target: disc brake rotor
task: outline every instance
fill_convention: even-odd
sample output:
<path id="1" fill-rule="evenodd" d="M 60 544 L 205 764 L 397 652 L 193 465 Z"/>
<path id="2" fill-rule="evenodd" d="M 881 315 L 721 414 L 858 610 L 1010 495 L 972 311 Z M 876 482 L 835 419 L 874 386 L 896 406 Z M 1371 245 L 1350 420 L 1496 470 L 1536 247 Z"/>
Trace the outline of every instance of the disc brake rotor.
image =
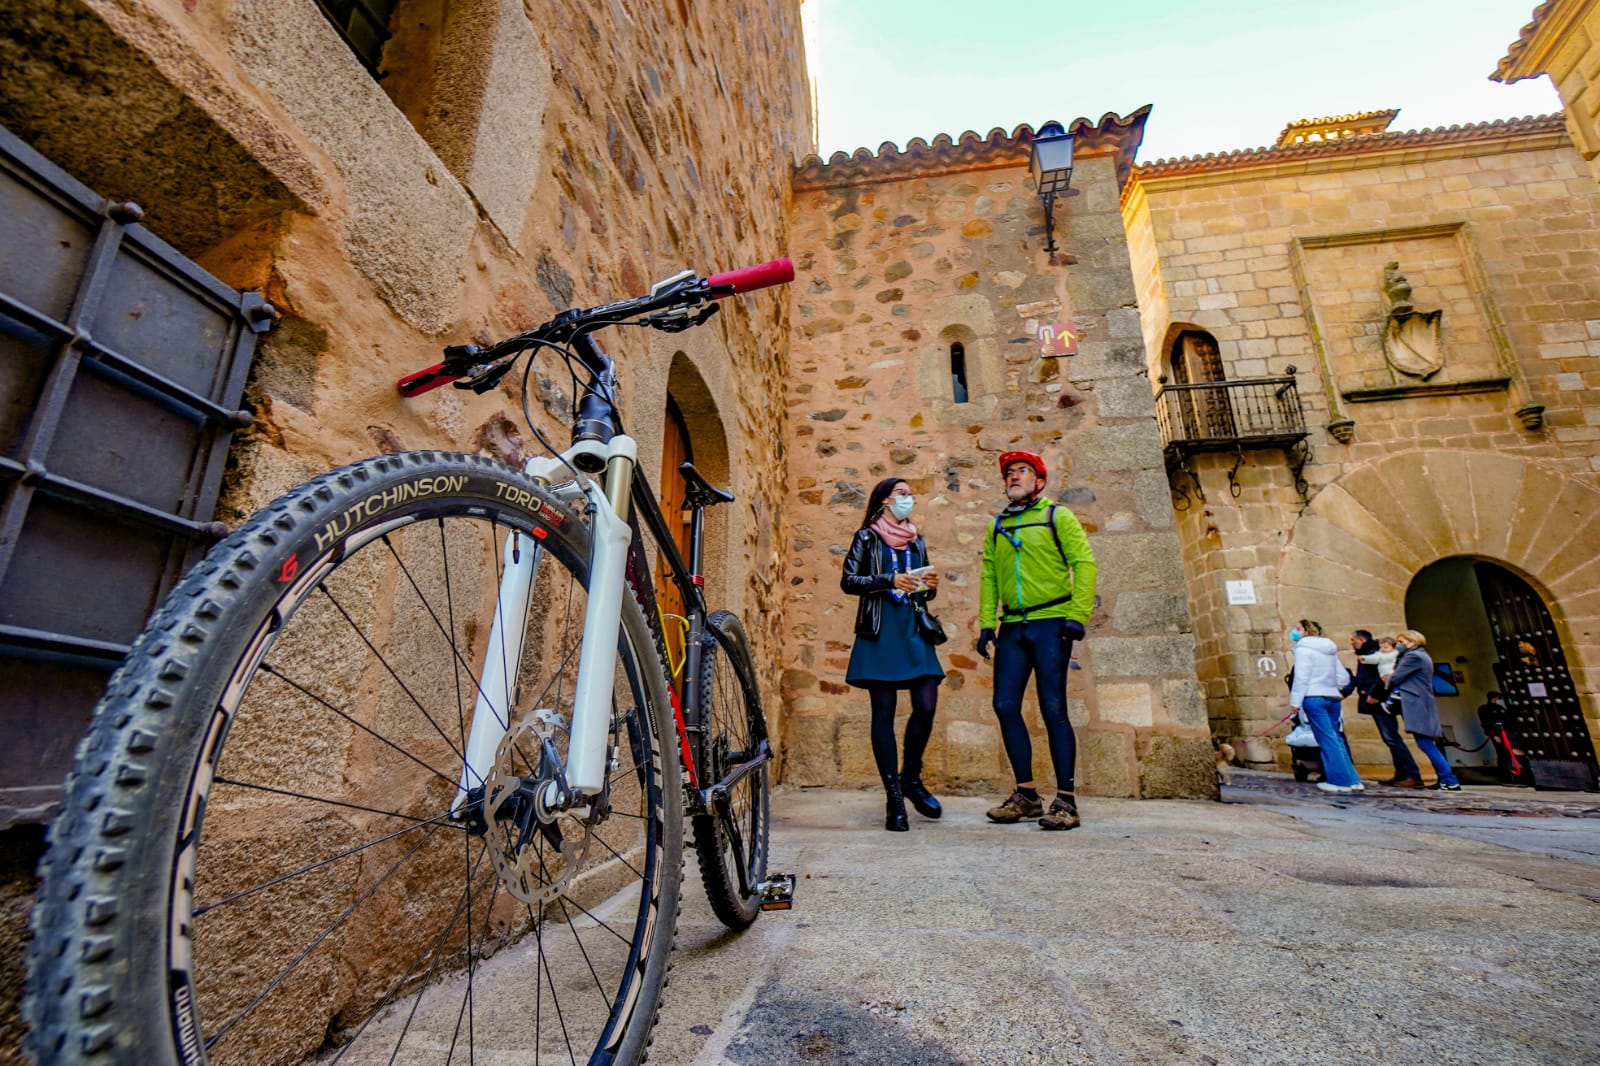
<path id="1" fill-rule="evenodd" d="M 545 803 L 559 767 L 547 765 L 543 752 L 546 740 L 554 741 L 557 734 L 570 737 L 567 717 L 542 707 L 528 713 L 511 726 L 497 748 L 494 762 L 485 784 L 486 839 L 488 855 L 504 888 L 517 900 L 539 906 L 563 893 L 586 859 L 592 835 L 590 820 L 566 812 L 550 810 Z M 526 768 L 525 774 L 516 772 L 519 765 Z"/>

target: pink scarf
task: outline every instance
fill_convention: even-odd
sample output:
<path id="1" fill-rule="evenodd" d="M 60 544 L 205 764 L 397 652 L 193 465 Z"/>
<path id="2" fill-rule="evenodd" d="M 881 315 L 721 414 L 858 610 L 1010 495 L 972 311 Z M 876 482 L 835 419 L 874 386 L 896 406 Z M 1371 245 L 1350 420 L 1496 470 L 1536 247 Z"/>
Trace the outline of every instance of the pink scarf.
<path id="1" fill-rule="evenodd" d="M 919 536 L 915 527 L 910 521 L 902 523 L 897 522 L 886 512 L 879 515 L 869 528 L 874 532 L 892 549 L 898 551 L 906 549 Z"/>

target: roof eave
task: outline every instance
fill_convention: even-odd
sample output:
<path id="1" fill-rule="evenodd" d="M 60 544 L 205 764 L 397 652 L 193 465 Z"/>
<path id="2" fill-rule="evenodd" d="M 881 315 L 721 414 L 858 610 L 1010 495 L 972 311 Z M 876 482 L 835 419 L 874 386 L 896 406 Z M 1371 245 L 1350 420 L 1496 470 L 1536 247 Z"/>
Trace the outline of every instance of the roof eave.
<path id="1" fill-rule="evenodd" d="M 853 153 L 836 152 L 825 162 L 815 154 L 807 156 L 793 171 L 793 187 L 796 191 L 865 184 L 1027 164 L 1035 131 L 1029 124 L 1021 124 L 1008 135 L 1002 128 L 993 128 L 985 138 L 969 130 L 956 139 L 941 133 L 930 142 L 914 137 L 902 151 L 891 142 L 884 142 L 875 153 L 861 147 Z M 1080 116 L 1065 127 L 1075 137 L 1074 154 L 1079 157 L 1109 155 L 1115 159 L 1119 187 L 1128 181 L 1152 105 L 1145 105 L 1123 117 L 1109 111 L 1097 123 Z"/>

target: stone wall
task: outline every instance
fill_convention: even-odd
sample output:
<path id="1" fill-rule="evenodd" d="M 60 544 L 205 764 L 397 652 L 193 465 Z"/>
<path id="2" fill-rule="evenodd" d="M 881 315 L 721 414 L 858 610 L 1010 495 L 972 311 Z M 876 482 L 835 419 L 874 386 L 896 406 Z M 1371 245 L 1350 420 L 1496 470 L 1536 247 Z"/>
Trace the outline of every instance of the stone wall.
<path id="1" fill-rule="evenodd" d="M 105 197 L 140 203 L 149 227 L 233 287 L 264 290 L 281 317 L 260 345 L 247 394 L 259 417 L 234 447 L 219 517 L 232 524 L 303 479 L 374 453 L 427 447 L 487 453 L 515 463 L 533 443 L 523 427 L 515 380 L 483 397 L 446 388 L 409 402 L 396 396 L 395 380 L 436 361 L 444 344 L 499 339 L 569 307 L 643 293 L 651 281 L 690 266 L 705 273 L 784 255 L 791 166 L 813 146 L 798 2 L 749 0 L 713 5 L 494 1 L 402 5 L 384 80 L 372 78 L 311 0 L 242 0 L 226 4 L 65 0 L 0 9 L 0 122 Z M 729 300 L 714 323 L 674 338 L 638 331 L 601 338 L 620 363 L 624 404 L 648 477 L 658 478 L 665 402 L 674 389 L 700 453 L 740 499 L 713 515 L 706 583 L 715 600 L 745 616 L 767 691 L 778 691 L 782 485 L 785 409 L 771 402 L 788 374 L 788 301 L 777 290 Z M 535 417 L 560 441 L 561 370 L 538 375 Z M 21 914 L 23 895 L 11 894 L 6 909 Z"/>
<path id="2" fill-rule="evenodd" d="M 1117 198 L 1142 122 L 1143 112 L 1093 128 L 1079 121 L 1075 195 L 1058 206 L 1057 241 L 1077 262 L 1045 255 L 1041 207 L 1029 186 L 1026 167 L 1031 131 L 909 145 L 907 153 L 809 163 L 797 174 L 791 245 L 798 269 L 787 402 L 790 410 L 785 700 L 788 710 L 788 782 L 860 784 L 875 781 L 865 695 L 844 685 L 857 603 L 838 589 L 842 561 L 872 485 L 885 476 L 903 477 L 919 499 L 915 518 L 944 580 L 935 607 L 954 636 L 940 651 L 947 671 L 926 772 L 933 787 L 1002 790 L 1012 783 L 991 707 L 991 668 L 975 655 L 982 537 L 1004 500 L 996 465 L 1000 452 L 1021 447 L 1042 452 L 1051 471 L 1049 494 L 1073 508 L 1088 530 L 1099 567 L 1097 603 L 1069 685 L 1070 712 L 1079 737 L 1078 781 L 1086 792 L 1110 795 L 1214 795 L 1215 787 L 1203 705 L 1193 670 L 1193 640 L 1139 335 L 1139 315 Z M 1041 359 L 1036 329 L 1050 322 L 1073 322 L 1084 336 L 1074 357 Z M 952 384 L 951 345 L 964 347 L 969 399 L 957 403 Z M 1036 771 L 1048 778 L 1047 750 L 1031 692 L 1024 712 L 1036 736 Z"/>
<path id="3" fill-rule="evenodd" d="M 1537 119 L 1148 165 L 1139 169 L 1124 202 L 1142 307 L 1166 309 L 1143 320 L 1151 376 L 1169 371 L 1173 338 L 1186 327 L 1215 337 L 1228 379 L 1294 373 L 1310 436 L 1303 495 L 1283 450 L 1197 455 L 1172 476 L 1202 680 L 1215 733 L 1238 740 L 1268 727 L 1285 710 L 1286 630 L 1293 618 L 1316 617 L 1340 642 L 1353 627 L 1392 632 L 1407 625 L 1406 589 L 1422 567 L 1455 556 L 1498 560 L 1532 582 L 1554 614 L 1593 734 L 1600 712 L 1600 628 L 1588 565 L 1600 552 L 1594 521 L 1600 517 L 1600 286 L 1599 193 L 1557 119 Z M 1439 310 L 1443 368 L 1424 380 L 1392 370 L 1383 352 L 1391 301 L 1384 288 L 1386 263 L 1399 261 L 1418 310 Z M 1359 761 L 1380 765 L 1387 757 L 1367 719 L 1348 715 Z M 1258 604 L 1229 605 L 1224 581 L 1252 581 Z M 1484 662 L 1466 668 L 1472 698 L 1496 685 Z M 1285 749 L 1255 740 L 1243 754 L 1255 763 L 1286 759 Z"/>
<path id="4" fill-rule="evenodd" d="M 1555 86 L 1562 101 L 1567 130 L 1594 177 L 1600 181 L 1600 4 L 1592 0 L 1564 0 L 1541 4 L 1491 78 L 1508 83 L 1547 74 Z"/>

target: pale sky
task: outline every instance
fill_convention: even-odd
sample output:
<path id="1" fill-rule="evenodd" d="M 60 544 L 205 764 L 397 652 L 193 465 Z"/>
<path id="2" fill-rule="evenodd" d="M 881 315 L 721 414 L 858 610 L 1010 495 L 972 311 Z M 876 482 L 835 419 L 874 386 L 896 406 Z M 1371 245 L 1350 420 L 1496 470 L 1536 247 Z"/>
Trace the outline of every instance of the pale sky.
<path id="1" fill-rule="evenodd" d="M 1558 112 L 1561 103 L 1547 76 L 1506 86 L 1487 79 L 1536 6 L 1536 0 L 1222 0 L 963 0 L 804 0 L 809 70 L 817 93 L 819 150 L 824 160 L 834 151 L 950 135 L 1084 117 L 1096 122 L 1107 110 L 1122 114 L 1153 103 L 1140 161 L 1268 145 L 1291 120 L 1399 107 L 1392 131 Z"/>

